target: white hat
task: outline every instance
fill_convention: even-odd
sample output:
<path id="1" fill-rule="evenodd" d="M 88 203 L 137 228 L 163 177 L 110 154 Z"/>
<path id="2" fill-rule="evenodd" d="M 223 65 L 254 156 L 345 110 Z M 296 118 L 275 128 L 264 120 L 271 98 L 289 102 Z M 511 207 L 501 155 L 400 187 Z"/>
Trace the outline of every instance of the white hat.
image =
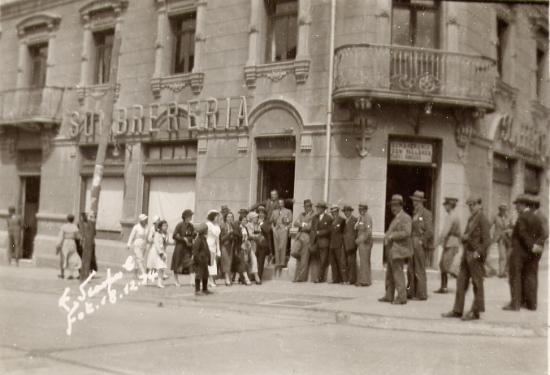
<path id="1" fill-rule="evenodd" d="M 144 221 L 148 219 L 148 216 L 147 215 L 142 213 L 142 215 L 141 213 L 138 217 L 138 219 L 140 222 Z"/>
<path id="2" fill-rule="evenodd" d="M 156 223 L 160 221 L 160 217 L 158 215 L 154 215 L 156 216 L 153 216 L 153 223 Z"/>

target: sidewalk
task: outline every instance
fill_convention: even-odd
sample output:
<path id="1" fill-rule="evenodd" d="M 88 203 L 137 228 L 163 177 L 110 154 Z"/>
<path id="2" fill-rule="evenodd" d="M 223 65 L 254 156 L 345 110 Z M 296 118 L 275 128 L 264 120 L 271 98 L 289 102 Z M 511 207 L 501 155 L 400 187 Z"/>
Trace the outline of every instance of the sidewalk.
<path id="1" fill-rule="evenodd" d="M 398 306 L 376 301 L 384 294 L 383 272 L 375 272 L 373 285 L 368 288 L 328 284 L 296 283 L 279 280 L 269 281 L 260 286 L 235 285 L 228 287 L 218 284 L 213 295 L 196 297 L 185 276 L 186 285 L 179 288 L 173 287 L 173 279 L 167 280 L 167 288 L 161 289 L 151 286 L 143 286 L 126 298 L 124 302 L 145 303 L 174 308 L 185 306 L 218 310 L 222 313 L 226 310 L 238 311 L 244 314 L 265 314 L 271 316 L 289 316 L 295 318 L 353 325 L 383 329 L 450 334 L 516 337 L 527 337 L 546 336 L 547 318 L 548 272 L 542 268 L 539 277 L 539 309 L 535 312 L 524 310 L 517 312 L 508 312 L 501 309 L 509 300 L 508 280 L 495 278 L 485 279 L 486 310 L 480 321 L 470 322 L 441 318 L 441 313 L 449 311 L 453 305 L 454 293 L 441 295 L 430 293 L 439 286 L 437 273 L 428 274 L 429 301 L 409 301 L 408 305 Z M 70 286 L 74 295 L 78 295 L 78 282 L 57 279 L 57 270 L 51 268 L 0 266 L 0 288 L 25 292 L 52 294 L 52 303 L 56 304 L 65 287 Z M 116 286 L 120 289 L 133 276 L 127 273 L 124 279 L 117 282 Z M 91 284 L 98 284 L 104 280 L 105 273 L 101 272 L 98 279 L 93 280 Z M 471 303 L 472 293 L 471 288 L 467 296 L 467 307 Z M 451 279 L 450 287 L 456 283 Z"/>

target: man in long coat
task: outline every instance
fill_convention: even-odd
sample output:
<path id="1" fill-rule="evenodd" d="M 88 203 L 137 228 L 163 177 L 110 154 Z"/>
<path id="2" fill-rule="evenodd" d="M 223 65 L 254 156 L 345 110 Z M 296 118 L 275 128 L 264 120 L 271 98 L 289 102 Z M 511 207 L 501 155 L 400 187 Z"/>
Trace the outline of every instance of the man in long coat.
<path id="1" fill-rule="evenodd" d="M 422 191 L 415 191 L 410 198 L 413 202 L 414 210 L 412 221 L 412 237 L 413 255 L 410 261 L 407 269 L 408 283 L 408 298 L 418 300 L 427 300 L 427 286 L 426 263 L 433 249 L 433 214 L 423 205 L 426 200 Z"/>
<path id="2" fill-rule="evenodd" d="M 357 233 L 355 227 L 357 220 L 357 218 L 352 215 L 353 209 L 350 205 L 344 205 L 343 210 L 345 217 L 344 224 L 343 241 L 346 260 L 346 268 L 348 275 L 348 283 L 354 285 L 357 281 L 357 247 L 356 243 Z"/>
<path id="3" fill-rule="evenodd" d="M 331 208 L 331 214 L 333 218 L 331 225 L 329 254 L 332 276 L 332 283 L 343 283 L 347 282 L 347 271 L 345 265 L 345 253 L 343 247 L 343 232 L 345 228 L 345 220 L 340 214 L 338 205 L 333 205 Z"/>
<path id="4" fill-rule="evenodd" d="M 462 237 L 462 241 L 464 248 L 464 252 L 457 281 L 457 289 L 455 297 L 455 302 L 452 311 L 441 315 L 444 317 L 451 318 L 461 318 L 466 321 L 471 320 L 476 320 L 480 318 L 480 313 L 484 312 L 484 264 L 487 250 L 490 245 L 490 223 L 482 211 L 482 201 L 480 197 L 471 197 L 466 201 L 471 213 L 465 231 Z M 465 297 L 469 284 L 470 279 L 472 279 L 474 294 L 474 300 L 470 312 L 463 316 Z"/>
<path id="5" fill-rule="evenodd" d="M 542 247 L 544 243 L 544 232 L 541 221 L 529 207 L 532 203 L 529 197 L 525 195 L 520 195 L 514 202 L 518 215 L 512 234 L 512 250 L 510 258 L 509 279 L 511 295 L 511 303 L 503 307 L 503 310 L 518 311 L 523 303 L 528 310 L 536 310 L 537 306 L 538 272 L 538 268 L 542 253 Z"/>
<path id="6" fill-rule="evenodd" d="M 304 208 L 304 212 L 300 213 L 294 223 L 294 226 L 298 228 L 298 231 L 296 240 L 300 240 L 302 243 L 302 247 L 300 253 L 300 258 L 297 265 L 294 280 L 296 282 L 304 282 L 308 280 L 309 274 L 309 267 L 311 236 L 310 236 L 312 220 L 315 214 L 313 210 L 313 205 L 311 199 L 307 199 L 303 201 Z"/>
<path id="7" fill-rule="evenodd" d="M 330 230 L 332 221 L 332 217 L 326 212 L 328 205 L 324 202 L 319 202 L 316 206 L 317 214 L 313 217 L 312 221 L 311 242 L 315 249 L 314 256 L 319 262 L 319 273 L 318 278 L 314 279 L 314 283 L 325 282 L 326 280 L 326 274 L 328 266 L 328 256 L 330 241 Z"/>
<path id="8" fill-rule="evenodd" d="M 395 304 L 407 304 L 407 299 L 404 270 L 403 269 L 405 260 L 411 257 L 413 253 L 411 243 L 411 234 L 412 222 L 411 218 L 403 209 L 403 196 L 396 194 L 391 197 L 390 206 L 391 211 L 394 216 L 384 236 L 384 242 L 388 249 L 387 254 L 387 263 L 385 283 L 386 291 L 386 295 L 378 300 L 381 302 L 389 302 Z M 397 296 L 395 299 L 395 291 L 397 291 Z"/>

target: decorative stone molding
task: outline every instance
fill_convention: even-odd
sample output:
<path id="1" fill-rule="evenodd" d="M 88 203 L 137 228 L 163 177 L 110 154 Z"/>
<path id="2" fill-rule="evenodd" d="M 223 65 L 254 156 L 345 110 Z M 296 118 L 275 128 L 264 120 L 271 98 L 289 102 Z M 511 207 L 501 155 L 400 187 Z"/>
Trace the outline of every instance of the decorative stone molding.
<path id="1" fill-rule="evenodd" d="M 91 17 L 94 13 L 98 13 L 110 11 L 117 17 L 127 8 L 128 4 L 128 0 L 93 0 L 85 5 L 79 9 L 80 16 L 85 23 L 90 21 Z"/>
<path id="2" fill-rule="evenodd" d="M 474 117 L 471 111 L 466 109 L 460 108 L 462 109 L 454 109 L 453 114 L 455 121 L 455 140 L 457 145 L 459 149 L 458 154 L 459 159 L 464 161 L 466 154 L 467 148 L 474 134 L 473 117 Z"/>
<path id="3" fill-rule="evenodd" d="M 162 90 L 167 89 L 175 93 L 179 93 L 187 87 L 190 87 L 193 93 L 197 96 L 202 91 L 204 79 L 204 73 L 197 72 L 193 73 L 180 74 L 164 77 L 151 78 L 151 89 L 156 99 L 160 98 Z"/>
<path id="4" fill-rule="evenodd" d="M 199 138 L 197 142 L 197 152 L 200 154 L 206 154 L 207 150 L 207 139 L 205 138 Z"/>
<path id="5" fill-rule="evenodd" d="M 244 71 L 246 86 L 251 89 L 256 88 L 256 80 L 263 77 L 270 79 L 273 82 L 278 82 L 289 75 L 295 75 L 296 83 L 301 84 L 305 83 L 309 74 L 310 64 L 310 60 L 303 60 L 299 61 L 289 61 L 266 64 L 254 66 L 245 66 Z"/>
<path id="6" fill-rule="evenodd" d="M 86 86 L 77 86 L 76 90 L 77 98 L 81 105 L 86 97 L 92 97 L 98 99 L 104 96 L 112 87 L 112 85 L 107 83 L 107 84 L 94 85 Z M 113 97 L 115 102 L 117 101 L 119 96 L 121 86 L 118 82 L 115 87 L 115 91 Z"/>
<path id="7" fill-rule="evenodd" d="M 377 129 L 377 124 L 373 120 L 373 116 L 371 115 L 372 103 L 369 98 L 360 98 L 353 101 L 352 113 L 354 125 L 356 126 L 360 139 L 360 143 L 356 146 L 359 156 L 363 158 L 368 156 L 369 152 L 367 147 L 367 143 Z"/>
<path id="8" fill-rule="evenodd" d="M 48 13 L 43 13 L 28 17 L 17 23 L 16 27 L 17 29 L 18 36 L 21 37 L 27 36 L 32 34 L 44 32 L 48 33 L 53 31 L 57 29 L 61 21 L 61 17 L 60 16 Z"/>
<path id="9" fill-rule="evenodd" d="M 238 136 L 238 140 L 237 151 L 240 153 L 246 153 L 248 152 L 249 144 L 249 138 L 248 134 L 244 134 L 246 135 L 240 135 Z"/>
<path id="10" fill-rule="evenodd" d="M 311 152 L 313 147 L 313 139 L 312 134 L 306 134 L 302 133 L 300 136 L 300 151 L 303 152 Z"/>
<path id="11" fill-rule="evenodd" d="M 509 103 L 511 108 L 515 110 L 516 106 L 517 97 L 519 90 L 506 83 L 499 79 L 496 84 L 493 90 L 493 97 L 496 102 L 498 98 L 499 99 L 505 102 Z"/>
<path id="12" fill-rule="evenodd" d="M 497 17 L 502 19 L 508 23 L 514 23 L 516 19 L 516 15 L 513 8 L 511 6 L 504 4 L 497 4 L 495 5 L 495 9 L 497 16 Z"/>

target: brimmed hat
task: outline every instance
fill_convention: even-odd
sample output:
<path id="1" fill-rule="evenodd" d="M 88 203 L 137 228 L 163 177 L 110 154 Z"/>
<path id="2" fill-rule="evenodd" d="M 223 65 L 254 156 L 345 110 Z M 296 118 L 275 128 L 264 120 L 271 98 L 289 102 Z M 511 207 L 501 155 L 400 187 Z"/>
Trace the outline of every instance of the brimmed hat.
<path id="1" fill-rule="evenodd" d="M 513 203 L 515 204 L 520 203 L 527 204 L 531 203 L 531 201 L 528 195 L 524 194 L 521 194 L 517 196 Z"/>
<path id="2" fill-rule="evenodd" d="M 196 226 L 196 231 L 199 233 L 203 234 L 207 232 L 208 231 L 208 227 L 206 223 L 201 223 Z"/>
<path id="3" fill-rule="evenodd" d="M 354 210 L 352 206 L 351 208 L 351 206 L 346 204 L 346 205 L 343 206 L 343 211 L 352 211 Z"/>
<path id="4" fill-rule="evenodd" d="M 473 203 L 481 203 L 482 201 L 481 197 L 476 195 L 472 195 L 466 200 L 466 204 L 469 205 Z"/>
<path id="5" fill-rule="evenodd" d="M 338 210 L 341 208 L 336 204 L 333 204 L 333 206 L 332 204 L 330 208 L 331 212 L 333 210 Z"/>
<path id="6" fill-rule="evenodd" d="M 229 210 L 229 209 L 227 205 L 222 205 L 221 207 L 221 211 L 224 212 L 230 211 Z"/>
<path id="7" fill-rule="evenodd" d="M 246 209 L 242 208 L 240 209 L 239 209 L 238 213 L 241 214 L 247 214 L 250 212 Z"/>
<path id="8" fill-rule="evenodd" d="M 508 206 L 505 204 L 501 204 L 497 207 L 500 209 L 508 209 Z"/>
<path id="9" fill-rule="evenodd" d="M 410 199 L 414 201 L 426 201 L 424 192 L 422 191 L 418 191 L 418 190 L 414 192 L 412 196 L 410 196 Z"/>
<path id="10" fill-rule="evenodd" d="M 194 215 L 192 214 L 194 214 L 192 210 L 188 209 L 187 209 L 185 210 L 184 210 L 182 214 L 182 218 L 185 217 L 190 217 Z"/>
<path id="11" fill-rule="evenodd" d="M 257 210 L 258 213 L 263 212 L 265 213 L 266 211 L 266 207 L 262 205 L 259 205 L 256 210 Z"/>
<path id="12" fill-rule="evenodd" d="M 322 201 L 318 202 L 315 206 L 317 207 L 326 209 L 328 206 L 326 202 Z"/>
<path id="13" fill-rule="evenodd" d="M 154 215 L 156 216 L 153 216 L 153 223 L 156 223 L 160 221 L 161 220 L 159 216 L 158 215 Z"/>
<path id="14" fill-rule="evenodd" d="M 218 210 L 212 209 L 208 211 L 207 215 L 209 215 L 213 213 L 220 214 L 220 212 Z"/>
<path id="15" fill-rule="evenodd" d="M 141 213 L 138 217 L 138 221 L 142 222 L 143 221 L 147 220 L 148 218 L 148 216 L 147 215 L 142 213 L 142 215 Z"/>
<path id="16" fill-rule="evenodd" d="M 403 197 L 403 196 L 399 194 L 393 194 L 389 203 L 390 205 L 393 204 L 398 204 L 403 205 L 404 202 Z"/>
<path id="17" fill-rule="evenodd" d="M 312 203 L 311 199 L 306 199 L 303 201 L 303 205 L 305 206 L 308 205 L 312 205 Z"/>
<path id="18" fill-rule="evenodd" d="M 445 196 L 443 205 L 449 204 L 456 205 L 458 201 L 458 199 L 453 197 L 446 197 Z"/>
<path id="19" fill-rule="evenodd" d="M 258 217 L 258 213 L 257 213 L 253 211 L 252 211 L 248 213 L 247 218 L 249 220 L 253 219 Z"/>
<path id="20" fill-rule="evenodd" d="M 368 209 L 368 205 L 367 202 L 363 201 L 359 203 L 358 208 L 361 209 Z"/>

